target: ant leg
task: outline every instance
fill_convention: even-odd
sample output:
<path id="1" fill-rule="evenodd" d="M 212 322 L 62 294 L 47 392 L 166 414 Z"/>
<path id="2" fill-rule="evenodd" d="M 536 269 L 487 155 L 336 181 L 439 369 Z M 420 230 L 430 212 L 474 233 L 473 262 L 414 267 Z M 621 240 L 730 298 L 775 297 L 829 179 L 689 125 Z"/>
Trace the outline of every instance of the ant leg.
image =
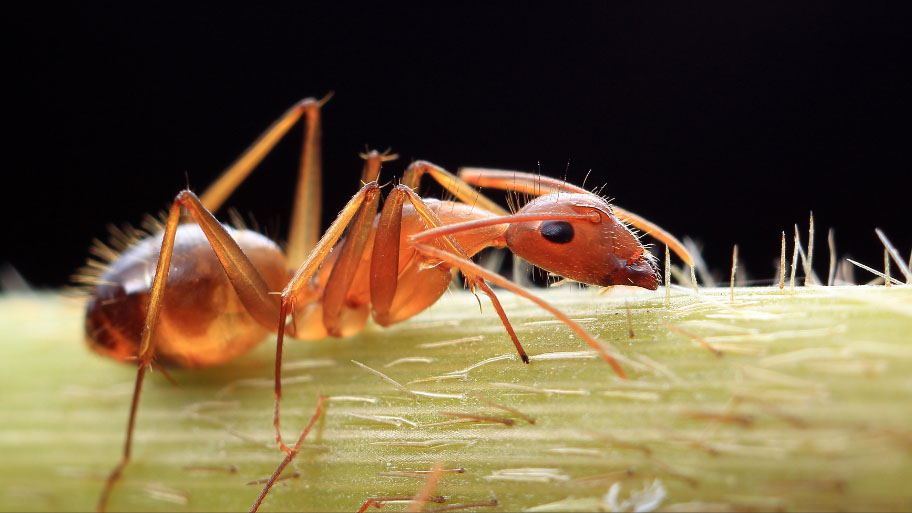
<path id="1" fill-rule="evenodd" d="M 180 204 L 174 203 L 170 210 L 163 237 L 162 245 L 150 294 L 149 302 L 138 354 L 138 369 L 128 422 L 125 444 L 121 460 L 108 476 L 96 507 L 97 511 L 104 511 L 114 486 L 121 476 L 124 469 L 130 460 L 135 422 L 139 399 L 146 369 L 151 362 L 154 355 L 154 344 L 152 344 L 152 336 L 159 317 L 173 249 L 176 230 L 180 220 Z"/>
<path id="2" fill-rule="evenodd" d="M 286 257 L 290 270 L 299 265 L 320 237 L 321 229 L 322 187 L 322 164 L 320 107 L 328 101 L 332 93 L 308 107 L 304 133 L 304 140 L 300 157 L 299 174 L 287 241 Z"/>
<path id="3" fill-rule="evenodd" d="M 297 271 L 294 276 L 282 292 L 277 333 L 277 340 L 275 366 L 275 401 L 273 422 L 275 431 L 276 442 L 281 450 L 289 454 L 293 451 L 283 443 L 279 426 L 281 390 L 281 365 L 284 336 L 287 328 L 291 326 L 291 335 L 294 336 L 294 321 L 286 325 L 287 314 L 292 313 L 295 299 L 305 292 L 313 276 L 362 205 L 366 201 L 373 201 L 379 194 L 379 186 L 375 181 L 366 184 L 352 197 Z"/>
<path id="4" fill-rule="evenodd" d="M 319 108 L 324 103 L 326 99 L 319 101 L 312 98 L 307 98 L 297 102 L 287 110 L 275 121 L 242 153 L 240 157 L 225 170 L 200 196 L 202 204 L 210 211 L 215 212 L 281 139 L 302 116 L 313 117 L 319 115 Z M 319 129 L 319 118 L 313 121 Z M 305 145 L 307 136 L 305 134 Z"/>
<path id="5" fill-rule="evenodd" d="M 98 510 L 104 510 L 113 487 L 120 477 L 130 458 L 135 421 L 142 384 L 147 366 L 151 365 L 154 355 L 153 335 L 163 305 L 165 289 L 174 247 L 176 230 L 180 222 L 182 207 L 186 208 L 203 231 L 239 297 L 247 310 L 261 325 L 271 327 L 280 310 L 277 299 L 269 293 L 268 285 L 231 236 L 192 192 L 186 190 L 179 193 L 172 204 L 165 227 L 155 274 L 150 292 L 148 307 L 138 353 L 138 370 L 128 423 L 126 440 L 121 461 L 108 477 L 97 506 Z"/>
<path id="6" fill-rule="evenodd" d="M 373 222 L 378 210 L 379 194 L 365 200 L 348 229 L 345 242 L 324 286 L 322 306 L 323 314 L 323 324 L 328 333 L 334 336 L 344 336 L 362 328 L 367 319 L 368 313 L 367 307 L 351 309 L 345 305 L 347 295 L 353 283 L 367 245 L 373 231 Z M 374 181 L 379 175 L 382 163 L 399 157 L 373 150 L 360 155 L 365 161 L 362 171 L 362 181 Z"/>
<path id="7" fill-rule="evenodd" d="M 278 300 L 275 295 L 271 294 L 267 283 L 224 227 L 202 204 L 195 194 L 188 190 L 179 193 L 175 202 L 186 208 L 203 232 L 216 255 L 245 308 L 260 325 L 271 328 L 280 310 Z"/>
<path id="8" fill-rule="evenodd" d="M 362 185 L 379 179 L 379 174 L 381 169 L 382 163 L 394 160 L 398 158 L 398 154 L 390 154 L 388 149 L 381 153 L 375 150 L 371 150 L 365 153 L 360 154 L 360 157 L 365 160 L 362 170 L 361 179 Z"/>
<path id="9" fill-rule="evenodd" d="M 369 200 L 379 194 L 379 185 L 375 182 L 371 182 L 364 185 L 349 201 L 310 253 L 307 258 L 298 268 L 292 279 L 282 293 L 283 300 L 288 301 L 300 293 L 307 286 L 308 282 L 340 237 L 364 201 Z"/>
<path id="10" fill-rule="evenodd" d="M 331 93 L 320 100 L 306 98 L 296 103 L 262 133 L 223 174 L 200 195 L 202 205 L 213 213 L 252 171 L 301 117 L 306 117 L 295 200 L 289 234 L 287 254 L 291 268 L 296 268 L 316 242 L 320 233 L 321 187 L 321 154 L 320 150 L 321 128 L 320 108 L 331 98 Z"/>
<path id="11" fill-rule="evenodd" d="M 494 292 L 485 282 L 483 278 L 463 273 L 472 288 L 476 286 L 489 296 L 495 309 L 514 345 L 522 361 L 528 365 L 529 359 L 501 305 Z M 443 223 L 415 192 L 406 187 L 405 192 L 418 213 L 424 220 L 426 225 L 429 229 L 440 228 Z M 455 240 L 446 235 L 442 240 L 447 243 L 452 250 L 448 253 L 455 257 L 461 257 L 463 261 L 470 261 L 468 256 Z"/>
<path id="12" fill-rule="evenodd" d="M 391 315 L 399 278 L 398 267 L 402 209 L 406 197 L 429 229 L 441 227 L 442 223 L 438 217 L 410 187 L 401 183 L 392 191 L 385 204 L 379 220 L 374 242 L 370 276 L 371 298 L 374 318 L 380 325 L 387 325 L 394 321 Z M 476 286 L 490 297 L 491 301 L 523 362 L 529 363 L 528 357 L 517 337 L 497 297 L 484 280 L 466 276 L 472 287 Z M 450 236 L 434 238 L 438 249 L 468 260 L 468 256 L 460 245 Z"/>
<path id="13" fill-rule="evenodd" d="M 529 357 L 520 343 L 516 334 L 502 306 L 494 292 L 483 279 L 476 279 L 473 283 L 488 296 L 510 337 L 523 363 L 527 364 L 531 363 Z"/>
<path id="14" fill-rule="evenodd" d="M 390 193 L 386 199 L 379 218 L 372 251 L 370 274 L 370 291 L 372 314 L 375 320 L 380 324 L 385 326 L 391 324 L 390 312 L 396 293 L 398 282 L 398 271 L 402 212 L 405 196 L 401 190 L 404 185 L 398 185 Z"/>
<path id="15" fill-rule="evenodd" d="M 626 374 L 615 359 L 616 353 L 590 334 L 581 326 L 561 311 L 535 295 L 530 293 L 506 279 L 479 266 L 472 261 L 453 254 L 425 244 L 415 244 L 414 248 L 420 253 L 435 260 L 443 261 L 459 269 L 465 276 L 477 279 L 483 278 L 518 295 L 525 297 L 553 315 L 565 324 L 605 359 L 620 377 L 626 378 Z"/>
<path id="16" fill-rule="evenodd" d="M 477 168 L 462 168 L 459 172 L 459 177 L 469 184 L 481 187 L 489 187 L 538 196 L 560 192 L 592 194 L 584 189 L 554 178 L 523 172 Z M 693 265 L 693 259 L 683 244 L 674 236 L 654 223 L 632 212 L 612 204 L 611 206 L 616 216 L 623 221 L 627 222 L 667 245 L 688 265 Z"/>
<path id="17" fill-rule="evenodd" d="M 323 411 L 324 396 L 320 395 L 318 399 L 316 410 L 311 419 L 299 437 L 294 447 L 290 449 L 285 458 L 280 464 L 269 479 L 250 510 L 251 513 L 255 513 L 270 490 L 284 469 L 292 460 L 299 450 L 304 440 L 322 413 Z"/>
<path id="18" fill-rule="evenodd" d="M 366 200 L 360 207 L 355 217 L 347 229 L 345 243 L 336 248 L 338 252 L 324 285 L 320 287 L 322 296 L 321 307 L 322 322 L 320 327 L 324 330 L 324 334 L 340 337 L 346 336 L 361 330 L 370 312 L 366 304 L 349 305 L 346 300 L 373 232 L 373 221 L 378 209 L 379 195 Z M 362 171 L 362 183 L 373 181 L 379 176 L 382 163 L 398 157 L 372 150 L 360 155 L 365 161 Z"/>
<path id="19" fill-rule="evenodd" d="M 328 333 L 334 336 L 342 336 L 344 332 L 351 330 L 353 326 L 342 326 L 347 323 L 342 320 L 346 297 L 351 287 L 373 228 L 373 222 L 376 215 L 380 198 L 378 194 L 364 201 L 361 205 L 356 216 L 349 227 L 345 242 L 342 247 L 338 258 L 333 266 L 325 286 L 323 296 L 323 321 Z M 358 330 L 366 319 L 366 315 L 356 320 Z"/>
<path id="20" fill-rule="evenodd" d="M 120 461 L 108 476 L 96 506 L 96 511 L 103 512 L 106 510 L 107 503 L 114 486 L 121 476 L 124 469 L 129 462 L 131 457 L 132 437 L 134 429 L 136 415 L 141 388 L 147 365 L 140 362 L 138 372 L 136 379 L 130 413 L 128 421 L 127 434 L 122 456 Z"/>
<path id="21" fill-rule="evenodd" d="M 378 221 L 371 254 L 369 282 L 372 316 L 379 325 L 386 326 L 404 320 L 434 303 L 447 288 L 452 276 L 449 269 L 424 269 L 418 261 L 406 256 L 403 260 L 404 267 L 400 269 L 400 252 L 403 206 L 406 198 L 413 193 L 408 186 L 399 183 L 388 195 Z M 435 213 L 427 209 L 417 211 L 425 226 L 436 226 L 441 224 Z M 451 238 L 435 240 L 439 247 L 462 254 L 466 253 Z M 420 292 L 415 292 L 413 287 L 400 288 L 398 283 L 421 279 Z M 419 205 L 425 206 L 419 199 Z"/>
<path id="22" fill-rule="evenodd" d="M 438 183 L 462 202 L 471 205 L 476 205 L 481 208 L 498 215 L 508 215 L 509 212 L 493 201 L 480 193 L 477 188 L 435 164 L 425 161 L 415 161 L 405 171 L 402 183 L 413 189 L 417 187 L 422 176 L 429 175 Z"/>

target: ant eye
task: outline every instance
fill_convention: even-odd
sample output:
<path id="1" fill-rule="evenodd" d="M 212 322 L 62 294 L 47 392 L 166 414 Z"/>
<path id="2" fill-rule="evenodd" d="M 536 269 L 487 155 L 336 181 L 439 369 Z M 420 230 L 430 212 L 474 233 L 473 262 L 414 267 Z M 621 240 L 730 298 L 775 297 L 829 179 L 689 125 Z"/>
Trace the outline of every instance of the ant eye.
<path id="1" fill-rule="evenodd" d="M 552 242 L 562 244 L 570 242 L 574 236 L 574 230 L 570 222 L 557 220 L 559 221 L 546 221 L 542 223 L 540 231 L 544 238 Z"/>

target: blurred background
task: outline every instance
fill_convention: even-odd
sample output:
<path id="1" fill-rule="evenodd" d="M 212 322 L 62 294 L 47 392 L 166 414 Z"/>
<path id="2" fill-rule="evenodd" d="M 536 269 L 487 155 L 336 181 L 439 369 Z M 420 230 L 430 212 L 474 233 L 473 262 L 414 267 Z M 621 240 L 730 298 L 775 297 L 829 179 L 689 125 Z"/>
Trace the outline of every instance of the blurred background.
<path id="1" fill-rule="evenodd" d="M 816 217 L 816 269 L 826 276 L 826 229 L 834 227 L 837 251 L 881 269 L 883 249 L 873 230 L 880 226 L 906 256 L 912 246 L 909 224 L 910 126 L 910 9 L 873 5 L 806 5 L 788 2 L 654 6 L 600 3 L 559 11 L 547 7 L 464 4 L 440 11 L 425 4 L 399 8 L 299 3 L 293 7 L 163 6 L 126 3 L 20 6 L 4 15 L 5 32 L 14 36 L 6 57 L 6 121 L 3 217 L 8 232 L 0 256 L 35 287 L 61 287 L 84 261 L 92 238 L 106 238 L 106 224 L 139 223 L 144 213 L 162 211 L 187 181 L 199 192 L 296 99 L 336 92 L 324 111 L 325 225 L 357 189 L 361 150 L 393 148 L 402 158 L 385 166 L 384 179 L 394 179 L 412 159 L 427 159 L 454 171 L 460 166 L 483 166 L 532 171 L 563 178 L 590 188 L 605 185 L 604 194 L 678 235 L 698 240 L 710 268 L 728 272 L 732 245 L 738 243 L 742 269 L 757 281 L 773 279 L 783 230 L 790 239 L 797 222 L 806 245 L 809 210 Z M 297 129 L 227 203 L 254 216 L 271 236 L 285 237 L 301 135 Z"/>

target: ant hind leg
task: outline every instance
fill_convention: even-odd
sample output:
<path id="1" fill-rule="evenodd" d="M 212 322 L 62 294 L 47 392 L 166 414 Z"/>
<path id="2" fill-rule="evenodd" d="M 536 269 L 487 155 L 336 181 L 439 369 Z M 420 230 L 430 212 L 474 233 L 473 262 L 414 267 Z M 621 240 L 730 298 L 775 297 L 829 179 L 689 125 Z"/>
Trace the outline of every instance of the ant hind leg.
<path id="1" fill-rule="evenodd" d="M 205 235 L 244 306 L 254 319 L 262 325 L 269 327 L 279 312 L 278 301 L 270 294 L 268 285 L 228 232 L 200 202 L 192 192 L 186 190 L 179 193 L 171 206 L 165 226 L 156 269 L 149 294 L 148 306 L 138 352 L 138 371 L 132 401 L 122 459 L 107 478 L 97 505 L 99 512 L 104 510 L 114 486 L 121 476 L 130 459 L 133 435 L 141 390 L 147 367 L 153 363 L 155 347 L 153 338 L 164 302 L 167 280 L 174 248 L 177 229 L 180 223 L 182 206 L 187 208 Z"/>

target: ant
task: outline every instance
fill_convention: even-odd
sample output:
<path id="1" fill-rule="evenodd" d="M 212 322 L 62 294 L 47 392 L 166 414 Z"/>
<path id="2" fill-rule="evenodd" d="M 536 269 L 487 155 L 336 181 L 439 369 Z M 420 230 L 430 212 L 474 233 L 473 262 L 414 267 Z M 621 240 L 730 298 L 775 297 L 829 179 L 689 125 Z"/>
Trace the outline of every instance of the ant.
<path id="1" fill-rule="evenodd" d="M 297 451 L 283 443 L 279 427 L 281 357 L 285 335 L 301 339 L 350 336 L 362 330 L 369 316 L 382 327 L 400 322 L 428 308 L 445 292 L 456 269 L 462 273 L 469 288 L 487 294 L 524 363 L 530 362 L 489 282 L 533 301 L 567 325 L 608 362 L 619 376 L 626 376 L 608 348 L 562 312 L 526 290 L 470 261 L 472 256 L 486 247 L 506 247 L 534 265 L 571 280 L 602 286 L 622 284 L 657 289 L 659 278 L 655 260 L 628 228 L 627 222 L 663 241 L 690 265 L 691 259 L 683 245 L 661 228 L 583 189 L 558 180 L 526 173 L 464 168 L 458 177 L 427 161 L 413 161 L 379 210 L 380 190 L 377 180 L 382 163 L 397 157 L 373 151 L 364 154 L 363 185 L 319 239 L 321 178 L 321 108 L 329 98 L 305 98 L 286 110 L 199 198 L 187 188 L 176 195 L 161 232 L 133 242 L 120 254 L 101 248 L 111 262 L 96 270 L 86 312 L 86 330 L 89 346 L 97 352 L 138 366 L 122 458 L 108 477 L 96 507 L 102 511 L 130 458 L 135 420 L 144 375 L 151 364 L 195 368 L 221 364 L 254 347 L 270 332 L 276 332 L 274 429 L 276 445 L 290 457 Z M 224 226 L 212 215 L 295 123 L 304 118 L 305 132 L 298 183 L 286 252 L 258 232 Z M 478 193 L 475 187 L 490 187 L 538 196 L 514 215 Z M 424 199 L 414 192 L 424 174 L 433 178 L 459 201 Z"/>

